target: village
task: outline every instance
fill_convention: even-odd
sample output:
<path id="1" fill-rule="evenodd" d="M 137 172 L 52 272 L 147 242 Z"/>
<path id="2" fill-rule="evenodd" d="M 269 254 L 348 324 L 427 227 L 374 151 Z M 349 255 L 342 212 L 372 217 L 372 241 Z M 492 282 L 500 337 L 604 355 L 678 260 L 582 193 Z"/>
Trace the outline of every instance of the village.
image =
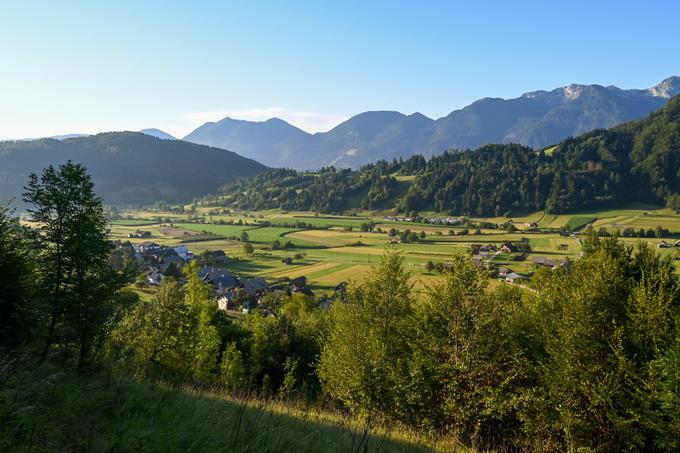
<path id="1" fill-rule="evenodd" d="M 211 298 L 216 302 L 219 309 L 225 311 L 249 313 L 256 308 L 262 306 L 267 296 L 280 297 L 301 294 L 308 297 L 316 296 L 307 283 L 306 277 L 284 278 L 270 284 L 263 276 L 244 277 L 230 271 L 227 266 L 228 258 L 223 250 L 207 251 L 196 255 L 184 245 L 170 246 L 160 245 L 151 241 L 134 244 L 128 241 L 114 241 L 117 255 L 126 257 L 134 262 L 140 271 L 141 276 L 137 283 L 140 286 L 159 287 L 168 276 L 174 278 L 182 285 L 187 283 L 182 271 L 186 264 L 193 260 L 197 260 L 199 264 L 199 277 L 211 290 Z M 325 298 L 321 303 L 322 307 L 328 308 L 333 299 Z M 346 284 L 337 285 L 337 292 L 343 292 Z M 266 314 L 266 308 L 260 312 Z"/>

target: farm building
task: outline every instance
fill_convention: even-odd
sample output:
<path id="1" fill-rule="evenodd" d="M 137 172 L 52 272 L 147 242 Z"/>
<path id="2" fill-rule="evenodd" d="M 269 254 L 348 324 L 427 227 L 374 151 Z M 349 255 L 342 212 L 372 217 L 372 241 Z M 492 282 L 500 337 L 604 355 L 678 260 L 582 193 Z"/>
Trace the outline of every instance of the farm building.
<path id="1" fill-rule="evenodd" d="M 510 272 L 510 273 L 506 275 L 505 280 L 510 283 L 515 283 L 522 280 L 527 280 L 529 279 L 525 276 L 521 275 L 514 272 Z"/>
<path id="2" fill-rule="evenodd" d="M 499 267 L 498 270 L 498 276 L 504 278 L 506 278 L 508 274 L 512 273 L 512 271 L 510 268 L 506 267 Z"/>
<path id="3" fill-rule="evenodd" d="M 508 243 L 505 243 L 501 246 L 500 251 L 504 253 L 513 253 L 517 251 L 517 247 L 511 243 L 507 242 Z"/>

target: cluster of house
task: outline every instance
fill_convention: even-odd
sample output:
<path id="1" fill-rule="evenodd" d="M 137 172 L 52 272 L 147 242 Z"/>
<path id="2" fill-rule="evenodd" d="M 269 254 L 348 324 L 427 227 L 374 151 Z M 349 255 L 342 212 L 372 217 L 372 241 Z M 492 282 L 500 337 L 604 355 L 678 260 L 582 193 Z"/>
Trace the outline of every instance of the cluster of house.
<path id="1" fill-rule="evenodd" d="M 413 218 L 409 217 L 401 217 L 391 216 L 387 216 L 383 218 L 385 219 L 383 220 L 395 222 L 397 221 L 402 222 L 413 222 L 414 220 Z"/>
<path id="2" fill-rule="evenodd" d="M 493 256 L 499 253 L 503 253 L 510 254 L 518 251 L 517 246 L 511 243 L 505 243 L 498 247 L 492 244 L 484 245 L 475 248 L 475 252 L 471 258 L 472 263 L 481 268 L 488 268 L 489 262 Z M 562 259 L 554 259 L 544 256 L 534 256 L 531 263 L 536 267 L 545 267 L 553 269 L 561 267 L 569 268 L 571 264 L 570 260 Z M 500 267 L 498 270 L 498 277 L 509 283 L 515 283 L 521 280 L 528 280 L 527 276 L 515 272 L 508 267 Z"/>
<path id="3" fill-rule="evenodd" d="M 492 244 L 489 244 L 480 246 L 472 256 L 471 259 L 474 264 L 479 267 L 484 267 L 487 260 L 488 260 L 498 253 L 504 253 L 509 254 L 517 252 L 517 247 L 511 243 L 507 242 L 498 247 Z"/>
<path id="4" fill-rule="evenodd" d="M 146 241 L 142 243 L 131 245 L 135 258 L 144 270 L 146 283 L 153 285 L 160 285 L 168 272 L 171 266 L 174 266 L 178 273 L 184 264 L 194 258 L 193 253 L 184 245 L 173 247 L 162 246 L 154 242 Z"/>
<path id="5" fill-rule="evenodd" d="M 135 230 L 137 231 L 128 234 L 127 237 L 130 238 L 146 238 L 151 237 L 151 231 L 145 230 Z"/>
<path id="6" fill-rule="evenodd" d="M 663 240 L 659 242 L 657 246 L 659 248 L 674 248 L 672 247 L 680 248 L 680 240 L 677 241 L 673 243 L 665 242 L 667 241 Z"/>
<path id="7" fill-rule="evenodd" d="M 263 277 L 241 278 L 229 271 L 226 266 L 228 259 L 224 251 L 213 251 L 209 253 L 214 266 L 199 268 L 199 276 L 211 289 L 211 297 L 217 301 L 219 309 L 226 310 L 235 309 L 239 304 L 245 311 L 249 311 L 261 302 L 263 296 L 267 293 L 278 295 L 289 295 L 300 293 L 309 296 L 314 296 L 304 276 L 293 279 L 287 282 L 269 285 Z M 131 245 L 120 245 L 120 247 L 132 247 L 135 258 L 145 270 L 145 282 L 152 285 L 160 285 L 166 277 L 169 267 L 174 265 L 178 273 L 185 264 L 194 258 L 194 254 L 184 245 L 174 247 L 162 246 L 149 240 L 139 244 Z"/>
<path id="8" fill-rule="evenodd" d="M 424 223 L 439 225 L 445 225 L 452 226 L 459 225 L 465 222 L 465 218 L 436 218 L 418 218 Z M 417 219 L 410 217 L 406 217 L 386 216 L 383 220 L 394 222 L 415 222 Z"/>
<path id="9" fill-rule="evenodd" d="M 241 278 L 223 268 L 208 267 L 200 269 L 199 274 L 201 279 L 212 287 L 212 295 L 221 310 L 234 310 L 241 306 L 244 312 L 249 312 L 263 302 L 263 298 L 268 294 L 276 296 L 289 296 L 297 293 L 313 297 L 314 293 L 308 286 L 306 277 L 302 276 L 288 281 L 269 285 L 263 277 Z"/>

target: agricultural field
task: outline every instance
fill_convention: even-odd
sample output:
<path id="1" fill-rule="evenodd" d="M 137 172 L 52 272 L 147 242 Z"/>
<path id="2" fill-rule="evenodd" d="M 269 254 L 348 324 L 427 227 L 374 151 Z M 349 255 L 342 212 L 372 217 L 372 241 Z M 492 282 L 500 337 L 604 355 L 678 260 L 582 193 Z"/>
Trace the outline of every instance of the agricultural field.
<path id="1" fill-rule="evenodd" d="M 307 277 L 314 291 L 329 291 L 341 282 L 363 280 L 385 251 L 390 249 L 402 252 L 407 267 L 413 275 L 417 289 L 423 289 L 442 279 L 440 273 L 426 271 L 428 262 L 445 263 L 455 254 L 470 254 L 471 246 L 491 244 L 499 248 L 503 243 L 527 242 L 532 251 L 524 256 L 497 253 L 487 259 L 496 266 L 506 266 L 519 273 L 530 274 L 533 270 L 532 259 L 539 255 L 553 260 L 578 259 L 581 251 L 578 239 L 557 234 L 563 227 L 577 232 L 588 225 L 613 232 L 628 227 L 639 229 L 654 229 L 659 226 L 671 231 L 669 242 L 675 242 L 680 236 L 680 215 L 652 206 L 632 206 L 628 209 L 556 215 L 541 212 L 527 213 L 517 217 L 473 218 L 473 222 L 485 221 L 500 224 L 512 220 L 518 230 L 511 233 L 498 229 L 484 229 L 477 235 L 471 227 L 465 235 L 462 226 L 453 227 L 384 220 L 382 213 L 370 212 L 350 216 L 324 215 L 307 212 L 286 212 L 279 210 L 255 212 L 217 212 L 199 207 L 189 215 L 155 211 L 125 211 L 122 220 L 111 221 L 111 237 L 136 243 L 148 240 L 164 245 L 186 244 L 196 255 L 207 250 L 224 250 L 230 259 L 228 265 L 231 271 L 244 276 L 261 276 L 273 281 L 283 278 Z M 425 238 L 413 243 L 392 243 L 387 233 L 391 228 L 401 232 L 407 229 L 417 233 L 425 232 Z M 243 232 L 247 233 L 249 242 L 254 246 L 254 254 L 246 255 L 240 237 Z M 656 247 L 660 238 L 623 238 L 628 244 L 645 241 Z M 674 258 L 680 256 L 678 248 L 665 248 L 658 251 Z M 377 230 L 371 232 L 360 231 L 360 225 L 367 222 L 373 222 Z M 274 241 L 293 244 L 288 248 L 273 248 Z M 148 232 L 148 237 L 127 237 L 141 231 Z M 531 223 L 538 224 L 538 231 L 528 230 Z M 281 262 L 286 257 L 293 258 L 292 265 Z"/>

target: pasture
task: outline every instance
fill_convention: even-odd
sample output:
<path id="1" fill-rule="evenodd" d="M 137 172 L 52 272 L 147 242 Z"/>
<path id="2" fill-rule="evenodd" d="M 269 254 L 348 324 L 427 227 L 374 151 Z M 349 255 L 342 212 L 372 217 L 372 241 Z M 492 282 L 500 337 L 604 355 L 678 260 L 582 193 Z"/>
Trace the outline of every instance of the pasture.
<path id="1" fill-rule="evenodd" d="M 597 229 L 603 228 L 613 233 L 631 227 L 637 230 L 661 227 L 670 230 L 672 237 L 680 236 L 680 215 L 658 207 L 638 205 L 623 209 L 567 214 L 526 213 L 515 217 L 471 218 L 472 222 L 484 221 L 499 224 L 512 220 L 518 230 L 511 233 L 498 229 L 483 229 L 480 234 L 474 234 L 474 229 L 466 226 L 469 234 L 463 234 L 463 226 L 454 227 L 415 223 L 385 221 L 381 212 L 365 213 L 361 215 L 324 215 L 307 212 L 288 212 L 277 210 L 254 212 L 224 212 L 198 207 L 195 212 L 183 214 L 155 211 L 126 211 L 122 220 L 111 221 L 111 239 L 129 240 L 134 243 L 149 240 L 162 245 L 186 244 L 196 254 L 209 250 L 224 250 L 230 258 L 228 266 L 235 273 L 246 276 L 261 276 L 273 281 L 284 278 L 306 276 L 314 289 L 321 292 L 330 290 L 343 281 L 362 281 L 387 249 L 402 251 L 406 266 L 416 280 L 416 289 L 423 289 L 441 280 L 441 273 L 427 271 L 427 262 L 445 263 L 455 254 L 470 254 L 471 247 L 490 244 L 498 248 L 505 243 L 527 243 L 532 251 L 525 255 L 497 253 L 487 259 L 494 265 L 510 267 L 514 271 L 527 274 L 533 271 L 532 260 L 535 255 L 557 260 L 566 258 L 577 259 L 581 250 L 577 239 L 557 234 L 562 227 L 577 231 L 590 224 Z M 392 243 L 387 233 L 392 228 L 398 231 L 409 229 L 415 233 L 425 232 L 425 238 L 413 243 Z M 245 254 L 240 236 L 244 231 L 255 250 L 251 255 Z M 626 243 L 647 242 L 656 247 L 660 238 L 623 238 Z M 361 223 L 373 222 L 380 231 L 360 232 Z M 680 257 L 678 248 L 657 249 L 666 256 Z M 127 238 L 138 231 L 149 231 L 151 237 Z M 273 248 L 274 241 L 293 244 L 288 248 Z M 528 230 L 531 223 L 538 224 L 538 231 Z M 285 257 L 293 258 L 292 265 L 282 262 Z"/>

